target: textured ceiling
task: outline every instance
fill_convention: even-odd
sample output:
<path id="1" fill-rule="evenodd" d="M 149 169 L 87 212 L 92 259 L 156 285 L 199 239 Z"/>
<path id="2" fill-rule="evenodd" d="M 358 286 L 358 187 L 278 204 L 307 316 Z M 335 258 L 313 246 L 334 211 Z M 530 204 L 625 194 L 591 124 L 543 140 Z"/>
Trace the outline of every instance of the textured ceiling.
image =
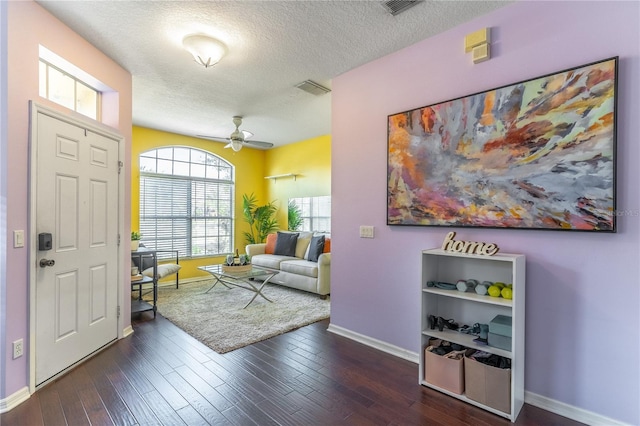
<path id="1" fill-rule="evenodd" d="M 506 1 L 425 1 L 394 17 L 377 1 L 268 1 L 38 1 L 43 7 L 131 73 L 133 77 L 133 124 L 192 136 L 203 134 L 226 138 L 233 130 L 232 115 L 244 116 L 242 128 L 254 133 L 253 139 L 271 142 L 277 146 L 331 133 L 331 94 L 314 96 L 294 87 L 308 78 L 331 89 L 332 78 L 363 64 L 403 48 L 505 5 Z M 196 64 L 180 43 L 185 36 L 198 33 L 213 36 L 226 44 L 229 53 L 216 65 L 208 69 Z"/>

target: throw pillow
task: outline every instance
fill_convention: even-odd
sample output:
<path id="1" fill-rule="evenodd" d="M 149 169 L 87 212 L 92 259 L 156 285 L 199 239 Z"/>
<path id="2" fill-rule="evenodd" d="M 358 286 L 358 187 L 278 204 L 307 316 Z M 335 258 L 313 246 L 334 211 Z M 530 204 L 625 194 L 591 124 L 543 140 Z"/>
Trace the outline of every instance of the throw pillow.
<path id="1" fill-rule="evenodd" d="M 166 276 L 171 275 L 177 273 L 181 269 L 181 265 L 175 264 L 158 264 L 157 269 L 158 279 L 162 279 Z M 153 267 L 149 267 L 143 271 L 143 275 L 150 277 L 154 276 L 153 275 Z"/>
<path id="2" fill-rule="evenodd" d="M 271 233 L 273 234 L 268 234 L 266 239 L 265 254 L 274 254 L 277 237 L 277 233 Z"/>
<path id="3" fill-rule="evenodd" d="M 295 253 L 295 257 L 302 259 L 304 259 L 306 254 L 308 250 L 309 244 L 313 235 L 313 232 L 299 232 Z"/>
<path id="4" fill-rule="evenodd" d="M 312 237 L 309 247 L 308 257 L 307 260 L 317 262 L 319 257 L 322 253 L 324 248 L 325 238 L 326 237 L 323 235 Z"/>
<path id="5" fill-rule="evenodd" d="M 274 252 L 275 255 L 289 256 L 294 257 L 297 243 L 298 233 L 278 232 Z"/>
<path id="6" fill-rule="evenodd" d="M 327 253 L 331 252 L 331 239 L 328 237 L 325 238 L 323 253 Z"/>

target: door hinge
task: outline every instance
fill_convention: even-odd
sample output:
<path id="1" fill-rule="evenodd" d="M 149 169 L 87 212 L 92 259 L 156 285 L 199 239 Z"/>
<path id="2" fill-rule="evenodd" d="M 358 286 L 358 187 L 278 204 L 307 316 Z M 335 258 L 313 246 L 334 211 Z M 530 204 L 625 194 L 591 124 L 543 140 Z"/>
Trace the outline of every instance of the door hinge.
<path id="1" fill-rule="evenodd" d="M 118 161 L 118 174 L 122 173 L 121 172 L 121 170 L 124 165 L 125 164 L 121 161 Z"/>
<path id="2" fill-rule="evenodd" d="M 117 246 L 120 246 L 121 242 L 121 236 L 119 233 L 117 236 Z"/>
<path id="3" fill-rule="evenodd" d="M 120 316 L 120 312 L 121 310 L 119 304 L 117 307 L 117 318 L 121 317 Z"/>

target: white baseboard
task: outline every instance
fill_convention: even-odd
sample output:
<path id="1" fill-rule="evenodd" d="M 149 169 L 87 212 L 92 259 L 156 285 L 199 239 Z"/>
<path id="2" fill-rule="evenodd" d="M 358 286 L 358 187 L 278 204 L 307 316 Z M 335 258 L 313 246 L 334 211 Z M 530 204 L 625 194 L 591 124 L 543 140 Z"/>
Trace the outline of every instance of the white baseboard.
<path id="1" fill-rule="evenodd" d="M 610 426 L 627 425 L 627 424 L 584 409 L 580 408 L 527 391 L 525 391 L 525 403 L 532 405 L 550 412 L 588 425 L 601 426 Z M 417 364 L 419 363 L 419 354 L 396 346 L 344 328 L 333 324 L 330 324 L 327 330 L 333 333 L 350 339 L 371 347 Z"/>
<path id="2" fill-rule="evenodd" d="M 390 354 L 417 364 L 419 361 L 419 354 L 414 352 L 409 351 L 399 347 L 352 331 L 333 324 L 330 324 L 327 330 L 333 333 L 350 339 Z"/>
<path id="3" fill-rule="evenodd" d="M 123 338 L 128 336 L 134 333 L 134 331 L 131 325 L 128 325 L 123 331 Z"/>
<path id="4" fill-rule="evenodd" d="M 601 426 L 627 425 L 628 424 L 578 407 L 577 407 L 527 391 L 525 391 L 525 402 L 531 405 L 559 415 L 588 425 Z"/>
<path id="5" fill-rule="evenodd" d="M 28 387 L 25 387 L 6 398 L 0 400 L 0 413 L 4 413 L 9 411 L 28 399 L 30 395 Z"/>

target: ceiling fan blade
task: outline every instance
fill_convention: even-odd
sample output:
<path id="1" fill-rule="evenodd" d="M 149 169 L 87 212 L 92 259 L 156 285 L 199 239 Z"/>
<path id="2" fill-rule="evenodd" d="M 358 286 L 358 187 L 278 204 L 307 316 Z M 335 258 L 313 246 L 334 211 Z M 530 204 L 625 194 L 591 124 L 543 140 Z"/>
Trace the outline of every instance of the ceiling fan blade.
<path id="1" fill-rule="evenodd" d="M 243 130 L 238 129 L 242 123 L 242 116 L 233 116 L 233 122 L 236 128 L 229 137 L 223 138 L 206 135 L 195 135 L 198 137 L 221 142 L 227 142 L 226 148 L 234 148 L 235 151 L 239 151 L 244 144 L 260 148 L 270 148 L 274 146 L 274 144 L 269 142 L 250 140 L 249 138 L 253 136 L 253 133 Z"/>
<path id="2" fill-rule="evenodd" d="M 230 142 L 230 139 L 228 138 L 219 137 L 206 135 L 194 135 L 199 138 L 208 139 L 221 142 Z"/>
<path id="3" fill-rule="evenodd" d="M 270 148 L 274 146 L 274 144 L 273 143 L 260 141 L 248 140 L 245 139 L 244 143 L 249 145 L 253 145 L 259 147 L 266 148 Z"/>

